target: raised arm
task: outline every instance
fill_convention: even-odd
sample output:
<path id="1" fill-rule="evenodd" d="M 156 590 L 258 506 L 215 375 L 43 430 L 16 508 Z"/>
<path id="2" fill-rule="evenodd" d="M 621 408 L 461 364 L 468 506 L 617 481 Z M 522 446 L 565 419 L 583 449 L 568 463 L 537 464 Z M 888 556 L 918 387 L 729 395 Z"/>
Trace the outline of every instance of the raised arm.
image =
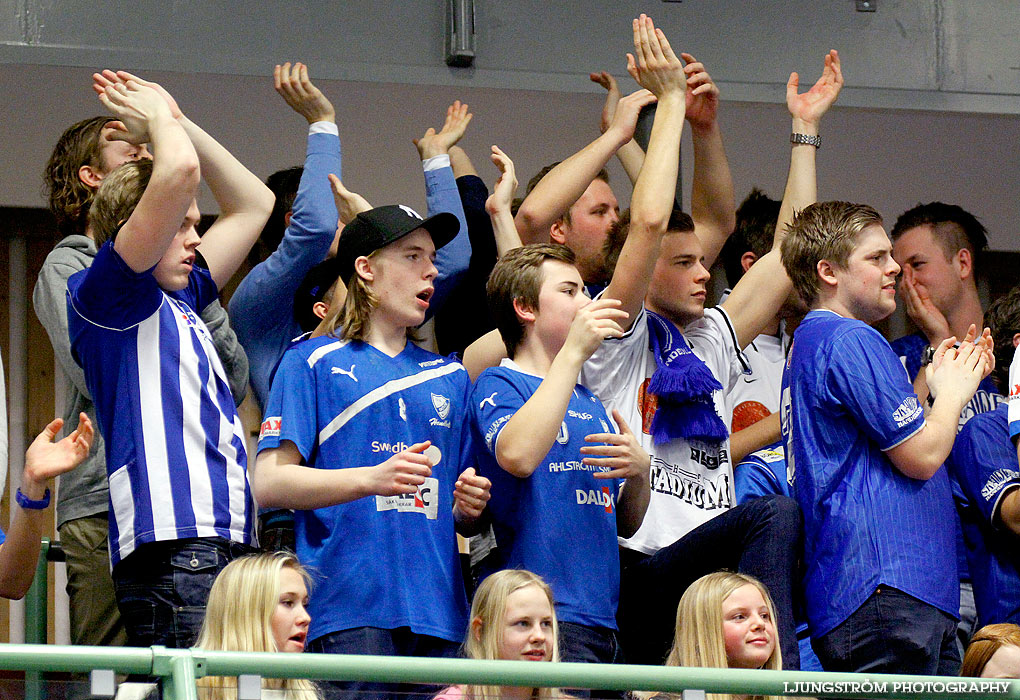
<path id="1" fill-rule="evenodd" d="M 633 139 L 639 113 L 644 106 L 653 102 L 655 98 L 646 90 L 640 90 L 619 101 L 613 121 L 604 133 L 582 149 L 560 163 L 542 178 L 523 201 L 514 220 L 523 243 L 549 242 L 549 227 L 564 215 L 579 198 L 619 149 Z"/>
<path id="2" fill-rule="evenodd" d="M 85 414 L 81 412 L 77 429 L 58 442 L 52 442 L 63 426 L 63 419 L 53 420 L 33 442 L 26 452 L 23 476 L 19 491 L 29 502 L 27 508 L 12 502 L 11 507 L 16 510 L 13 523 L 5 541 L 0 547 L 0 597 L 20 599 L 27 593 L 35 574 L 42 538 L 48 522 L 52 524 L 52 513 L 41 503 L 50 501 L 49 486 L 53 478 L 74 468 L 88 455 L 94 435 L 92 424 Z"/>
<path id="3" fill-rule="evenodd" d="M 686 108 L 685 118 L 691 124 L 694 159 L 691 205 L 691 215 L 695 225 L 695 232 L 702 244 L 706 267 L 711 267 L 726 240 L 736 226 L 734 189 L 717 118 L 719 90 L 702 64 L 691 54 L 682 53 L 681 57 L 686 64 L 684 70 L 687 77 Z"/>
<path id="4" fill-rule="evenodd" d="M 816 146 L 796 142 L 792 146 L 789 174 L 776 228 L 773 249 L 747 271 L 722 306 L 730 316 L 740 348 L 746 347 L 774 317 L 782 303 L 792 291 L 792 285 L 782 265 L 779 248 L 788 228 L 796 213 L 816 200 Z M 825 56 L 823 74 L 807 93 L 798 94 L 799 79 L 797 73 L 792 73 L 787 86 L 787 105 L 792 117 L 792 133 L 817 136 L 821 118 L 838 97 L 843 81 L 838 54 L 833 50 Z"/>
<path id="5" fill-rule="evenodd" d="M 613 76 L 607 72 L 589 73 L 590 80 L 598 84 L 608 91 L 600 118 L 600 130 L 603 134 L 609 129 L 614 120 L 618 105 L 621 99 L 621 94 L 617 82 Z M 642 166 L 644 157 L 644 152 L 636 140 L 633 138 L 617 150 L 616 156 L 633 186 L 636 182 Z"/>
<path id="6" fill-rule="evenodd" d="M 511 204 L 518 185 L 512 160 L 497 146 L 492 145 L 490 158 L 501 173 L 493 188 L 493 192 L 486 201 L 485 208 L 490 217 L 497 250 L 497 257 L 501 257 L 506 251 L 522 246 L 511 212 Z"/>
<path id="7" fill-rule="evenodd" d="M 114 240 L 114 248 L 127 265 L 137 273 L 145 272 L 157 264 L 180 229 L 197 191 L 200 178 L 199 159 L 188 135 L 178 122 L 164 99 L 156 90 L 133 79 L 111 82 L 104 77 L 109 71 L 93 75 L 93 87 L 102 102 L 120 121 L 112 124 L 114 138 L 136 144 L 148 143 L 158 154 L 154 157 L 151 177 L 135 209 Z"/>
<path id="8" fill-rule="evenodd" d="M 438 273 L 435 282 L 435 290 L 425 319 L 431 318 L 460 282 L 470 265 L 471 247 L 463 205 L 452 167 L 449 150 L 461 140 L 472 118 L 467 104 L 456 101 L 448 107 L 443 127 L 438 132 L 430 126 L 421 138 L 414 140 L 422 161 L 424 172 L 429 215 L 441 212 L 449 212 L 456 216 L 460 224 L 460 228 L 455 238 L 437 251 L 435 263 Z"/>
<path id="9" fill-rule="evenodd" d="M 622 309 L 630 315 L 623 325 L 628 330 L 641 309 L 658 255 L 662 235 L 666 232 L 674 201 L 679 164 L 679 147 L 684 122 L 686 79 L 682 63 L 672 50 L 665 36 L 646 15 L 641 15 L 633 24 L 635 55 L 628 54 L 628 72 L 658 100 L 658 104 L 646 154 L 631 200 L 631 218 L 629 231 L 611 281 L 603 296 L 621 300 Z"/>
<path id="10" fill-rule="evenodd" d="M 158 84 L 143 80 L 126 72 L 104 71 L 103 78 L 112 83 L 134 80 L 158 91 L 164 98 L 174 117 L 185 130 L 198 156 L 202 175 L 220 208 L 220 215 L 203 237 L 199 248 L 209 267 L 210 274 L 219 289 L 226 284 L 243 261 L 272 211 L 274 196 L 268 188 L 219 143 L 185 116 L 171 95 Z"/>

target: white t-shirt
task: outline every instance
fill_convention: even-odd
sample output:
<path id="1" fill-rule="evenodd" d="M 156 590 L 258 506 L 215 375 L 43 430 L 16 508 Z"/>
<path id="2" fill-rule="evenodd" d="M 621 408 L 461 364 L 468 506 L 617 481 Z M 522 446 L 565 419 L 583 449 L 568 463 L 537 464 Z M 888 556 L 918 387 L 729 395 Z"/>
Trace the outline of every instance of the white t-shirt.
<path id="1" fill-rule="evenodd" d="M 583 367 L 579 381 L 599 397 L 608 410 L 617 409 L 651 456 L 651 497 L 647 512 L 639 530 L 629 539 L 620 538 L 620 546 L 651 554 L 672 543 L 706 521 L 735 505 L 732 470 L 729 454 L 729 440 L 713 443 L 678 439 L 656 446 L 649 432 L 657 402 L 656 396 L 645 393 L 649 380 L 656 368 L 656 360 L 649 348 L 648 319 L 642 309 L 628 333 L 620 339 L 606 339 Z M 724 387 L 712 396 L 716 411 L 729 428 L 730 416 L 724 396 L 743 373 L 732 325 L 725 311 L 717 307 L 706 311 L 704 317 L 684 328 L 684 338 Z"/>
<path id="2" fill-rule="evenodd" d="M 785 351 L 789 344 L 789 338 L 784 333 L 777 337 L 763 334 L 758 336 L 742 351 L 751 371 L 742 374 L 727 393 L 726 399 L 732 418 L 731 432 L 736 432 L 778 411 L 781 391 L 783 370 L 785 362 Z"/>
<path id="3" fill-rule="evenodd" d="M 1010 366 L 1009 375 L 1009 384 L 1008 391 L 1004 392 L 1008 397 L 1008 417 L 1009 433 L 1011 438 L 1015 443 L 1020 437 L 1020 346 L 1015 352 L 1013 360 Z"/>

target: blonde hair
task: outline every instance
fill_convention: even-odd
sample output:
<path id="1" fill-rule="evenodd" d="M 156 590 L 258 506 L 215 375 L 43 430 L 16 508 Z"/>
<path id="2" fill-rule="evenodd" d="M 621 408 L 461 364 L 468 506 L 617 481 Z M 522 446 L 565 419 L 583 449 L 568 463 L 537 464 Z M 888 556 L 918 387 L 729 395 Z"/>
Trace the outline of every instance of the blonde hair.
<path id="1" fill-rule="evenodd" d="M 328 335 L 345 340 L 364 340 L 369 330 L 371 314 L 378 304 L 379 298 L 372 290 L 367 281 L 355 271 L 346 283 L 346 296 L 342 305 L 332 305 L 323 320 Z M 415 342 L 419 339 L 413 327 L 407 327 L 406 332 L 407 338 Z M 365 257 L 371 258 L 375 256 L 378 249 Z"/>
<path id="2" fill-rule="evenodd" d="M 288 552 L 272 552 L 245 556 L 230 562 L 218 575 L 211 588 L 205 615 L 196 646 L 205 650 L 259 652 L 278 652 L 271 626 L 271 619 L 279 600 L 282 570 L 286 567 L 297 572 L 308 587 L 312 579 L 294 555 Z M 264 679 L 264 687 L 284 690 L 287 700 L 320 700 L 321 696 L 311 682 L 305 679 Z M 226 677 L 203 677 L 198 680 L 198 685 L 203 688 L 201 696 L 204 700 L 230 700 L 236 697 L 235 679 Z"/>
<path id="3" fill-rule="evenodd" d="M 796 216 L 781 246 L 782 263 L 796 290 L 809 308 L 818 300 L 819 281 L 817 267 L 818 261 L 825 260 L 845 271 L 860 233 L 869 226 L 882 224 L 881 216 L 870 206 L 840 201 L 831 201 L 811 204 Z"/>
<path id="4" fill-rule="evenodd" d="M 151 178 L 153 163 L 149 158 L 124 163 L 105 177 L 97 190 L 88 213 L 88 227 L 92 234 L 97 250 L 114 237 L 120 226 L 128 219 L 140 200 Z"/>
<path id="5" fill-rule="evenodd" d="M 960 673 L 961 677 L 980 677 L 991 657 L 1003 646 L 1013 646 L 1020 647 L 1020 626 L 1010 623 L 1000 623 L 985 626 L 978 630 L 972 638 L 965 652 Z"/>
<path id="6" fill-rule="evenodd" d="M 499 659 L 507 600 L 512 593 L 529 586 L 536 586 L 547 596 L 552 612 L 552 652 L 551 661 L 558 661 L 558 625 L 555 613 L 553 594 L 548 584 L 538 575 L 524 569 L 511 569 L 497 572 L 486 578 L 479 586 L 473 599 L 464 649 L 465 656 L 472 659 L 485 660 Z M 465 695 L 477 700 L 484 698 L 497 699 L 503 697 L 500 686 L 468 686 Z M 535 688 L 532 697 L 544 699 L 559 697 L 559 690 L 551 688 Z M 474 622 L 477 618 L 480 622 L 477 637 Z"/>
<path id="7" fill-rule="evenodd" d="M 717 668 L 728 668 L 723 628 L 722 603 L 736 590 L 746 585 L 752 585 L 761 593 L 774 623 L 778 625 L 774 606 L 766 587 L 755 578 L 744 574 L 721 571 L 703 576 L 690 585 L 683 595 L 677 609 L 674 643 L 666 661 L 666 666 L 679 666 Z M 761 668 L 781 671 L 782 663 L 779 642 L 777 637 L 774 652 Z M 711 693 L 708 698 L 715 700 L 726 700 L 732 696 Z M 751 696 L 760 700 L 776 700 L 773 696 Z"/>

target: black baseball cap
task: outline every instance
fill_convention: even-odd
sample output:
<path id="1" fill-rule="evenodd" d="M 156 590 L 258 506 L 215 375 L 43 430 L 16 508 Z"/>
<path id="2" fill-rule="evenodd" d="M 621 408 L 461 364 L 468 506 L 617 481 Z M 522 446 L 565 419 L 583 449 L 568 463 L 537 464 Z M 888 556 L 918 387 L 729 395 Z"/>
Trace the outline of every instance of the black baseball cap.
<path id="1" fill-rule="evenodd" d="M 313 267 L 307 274 L 295 293 L 293 305 L 294 317 L 304 332 L 313 331 L 320 322 L 319 317 L 315 315 L 312 307 L 315 303 L 323 300 L 327 291 L 336 282 L 339 272 L 335 259 L 329 258 Z"/>
<path id="2" fill-rule="evenodd" d="M 343 228 L 339 241 L 336 259 L 340 280 L 349 281 L 354 272 L 354 264 L 357 257 L 366 256 L 420 228 L 429 231 L 437 250 L 452 240 L 459 232 L 460 224 L 455 214 L 443 212 L 424 219 L 412 208 L 402 205 L 386 205 L 362 212 Z"/>

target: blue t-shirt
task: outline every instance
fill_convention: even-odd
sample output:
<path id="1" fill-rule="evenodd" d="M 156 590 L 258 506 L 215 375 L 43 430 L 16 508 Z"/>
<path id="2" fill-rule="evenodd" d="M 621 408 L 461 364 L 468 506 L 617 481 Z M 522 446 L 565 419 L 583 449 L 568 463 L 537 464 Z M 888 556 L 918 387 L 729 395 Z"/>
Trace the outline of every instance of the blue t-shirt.
<path id="1" fill-rule="evenodd" d="M 1003 404 L 996 409 L 973 417 L 959 433 L 947 464 L 952 481 L 963 527 L 980 625 L 1005 622 L 1020 623 L 1020 538 L 999 522 L 999 509 L 1004 497 L 1020 485 L 1016 450 L 1007 433 L 1007 406 Z"/>
<path id="2" fill-rule="evenodd" d="M 822 309 L 810 312 L 796 331 L 783 382 L 782 417 L 783 435 L 794 478 L 794 492 L 804 514 L 807 612 L 813 635 L 822 636 L 840 624 L 882 585 L 894 587 L 953 616 L 959 616 L 959 593 L 953 529 L 954 509 L 948 475 L 943 467 L 927 482 L 906 477 L 884 454 L 921 430 L 926 420 L 904 368 L 884 338 L 868 325 Z"/>
<path id="3" fill-rule="evenodd" d="M 737 503 L 742 504 L 759 497 L 772 494 L 792 497 L 790 481 L 792 474 L 788 473 L 784 446 L 781 440 L 748 455 L 734 467 L 734 486 Z"/>
<path id="4" fill-rule="evenodd" d="M 82 366 L 105 443 L 110 494 L 109 533 L 111 561 L 114 565 L 143 543 L 197 537 L 220 537 L 243 543 L 254 542 L 254 503 L 248 480 L 244 430 L 209 331 L 197 314 L 217 297 L 217 288 L 206 268 L 194 266 L 185 290 L 164 293 L 150 271 L 136 274 L 108 242 L 98 252 L 91 266 L 68 279 L 68 327 L 73 358 Z"/>
<path id="5" fill-rule="evenodd" d="M 466 625 L 467 602 L 458 556 L 452 511 L 454 485 L 470 454 L 466 401 L 470 383 L 465 367 L 407 343 L 402 353 L 392 358 L 367 343 L 324 336 L 299 343 L 285 353 L 274 380 L 259 438 L 259 451 L 279 446 L 284 439 L 294 443 L 308 466 L 325 470 L 377 465 L 415 443 L 431 440 L 432 475 L 413 493 L 400 496 L 372 496 L 339 505 L 295 512 L 297 554 L 317 580 L 308 610 L 312 618 L 309 640 L 329 633 L 364 626 L 388 629 L 409 626 L 414 633 L 461 641 Z"/>
<path id="6" fill-rule="evenodd" d="M 490 508 L 497 545 L 492 571 L 509 568 L 525 568 L 541 575 L 552 587 L 559 620 L 615 630 L 620 576 L 616 518 L 616 497 L 623 481 L 595 479 L 592 474 L 610 469 L 583 465 L 581 450 L 588 434 L 617 432 L 600 401 L 582 385 L 576 385 L 552 448 L 529 477 L 520 479 L 503 470 L 495 460 L 496 445 L 504 426 L 537 390 L 543 378 L 526 373 L 510 360 L 504 360 L 500 367 L 486 369 L 476 381 L 469 403 L 480 472 L 492 481 Z"/>

